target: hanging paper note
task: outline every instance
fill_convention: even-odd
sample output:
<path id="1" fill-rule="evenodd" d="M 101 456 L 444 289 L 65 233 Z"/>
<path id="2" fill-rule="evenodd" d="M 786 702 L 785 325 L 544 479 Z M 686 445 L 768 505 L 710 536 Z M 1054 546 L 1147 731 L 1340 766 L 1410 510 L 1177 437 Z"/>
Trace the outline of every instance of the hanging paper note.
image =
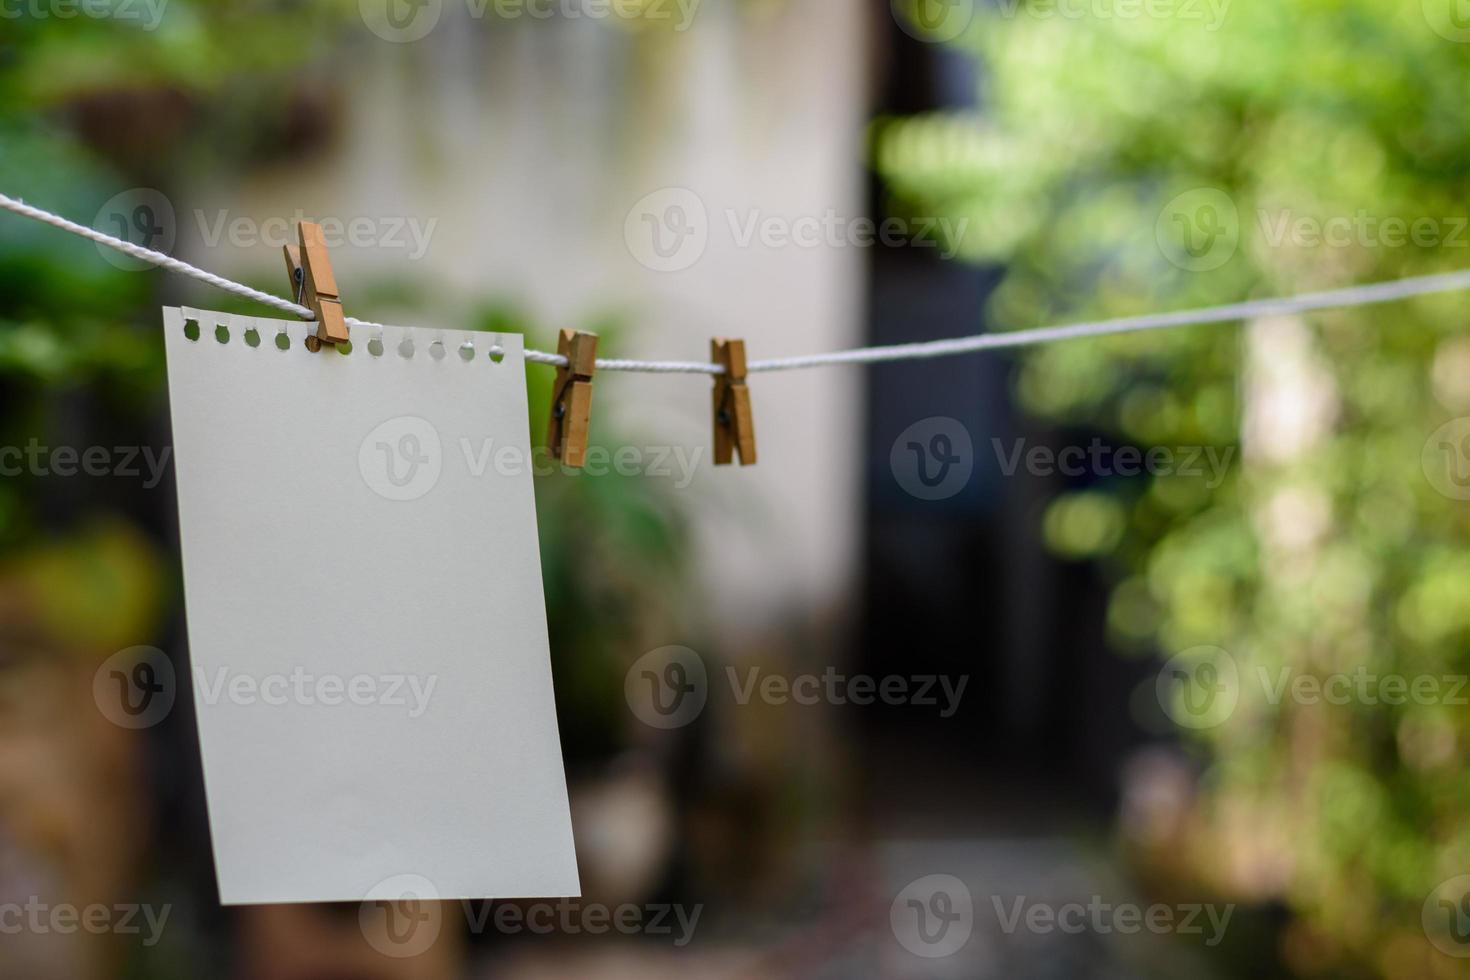
<path id="1" fill-rule="evenodd" d="M 221 899 L 225 904 L 360 900 L 405 897 L 454 899 L 577 895 L 579 887 L 554 705 L 531 476 L 526 390 L 520 337 L 404 328 L 352 328 L 352 351 L 304 349 L 308 324 L 170 308 L 164 314 L 191 668 Z"/>

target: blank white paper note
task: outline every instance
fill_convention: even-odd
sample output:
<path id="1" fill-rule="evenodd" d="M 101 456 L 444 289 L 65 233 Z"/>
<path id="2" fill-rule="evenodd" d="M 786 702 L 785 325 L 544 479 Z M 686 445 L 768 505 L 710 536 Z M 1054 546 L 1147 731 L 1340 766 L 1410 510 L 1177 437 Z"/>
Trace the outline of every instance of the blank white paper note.
<path id="1" fill-rule="evenodd" d="M 305 350 L 308 324 L 167 307 L 164 317 L 192 676 L 221 901 L 227 904 L 398 899 L 395 882 L 412 880 L 419 899 L 573 896 L 580 893 L 554 704 L 533 495 L 523 354 L 520 336 L 405 328 L 353 328 L 352 352 Z"/>

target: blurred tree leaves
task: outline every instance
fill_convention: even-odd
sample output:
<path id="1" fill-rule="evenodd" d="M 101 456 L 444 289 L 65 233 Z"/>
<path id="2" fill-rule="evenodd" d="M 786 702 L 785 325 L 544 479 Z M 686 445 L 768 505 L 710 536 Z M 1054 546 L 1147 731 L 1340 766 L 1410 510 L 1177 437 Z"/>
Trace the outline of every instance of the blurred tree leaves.
<path id="1" fill-rule="evenodd" d="M 1116 581 L 1108 626 L 1122 650 L 1225 647 L 1241 667 L 1240 707 L 1220 727 L 1189 733 L 1212 758 L 1186 854 L 1170 854 L 1173 871 L 1235 895 L 1286 902 L 1296 914 L 1282 951 L 1299 972 L 1399 977 L 1454 976 L 1450 961 L 1427 946 L 1419 914 L 1433 887 L 1470 867 L 1470 713 L 1462 706 L 1355 698 L 1344 706 L 1267 698 L 1260 678 L 1359 672 L 1454 677 L 1470 673 L 1470 505 L 1437 491 L 1426 476 L 1426 443 L 1444 421 L 1470 412 L 1463 294 L 1235 327 L 1206 327 L 1048 346 L 1023 355 L 1016 386 L 1021 401 L 1039 416 L 1102 430 L 1139 446 L 1239 448 L 1222 486 L 1164 473 L 1139 487 L 1107 485 L 1056 499 L 1043 522 L 1048 543 L 1063 555 L 1099 557 Z M 895 213 L 970 219 L 961 254 L 1008 268 L 989 313 L 1001 329 L 1118 316 L 1442 271 L 1470 265 L 1470 127 L 1465 126 L 1470 49 L 1435 28 L 1435 4 L 1342 0 L 1160 5 L 1070 4 L 1019 1 L 980 8 L 956 45 L 981 61 L 981 111 L 878 120 L 872 150 Z M 1351 232 L 1327 243 L 1300 231 L 1335 221 Z M 1434 231 L 1418 238 L 1388 233 L 1389 219 Z"/>
<path id="2" fill-rule="evenodd" d="M 264 18 L 266 6 L 165 0 L 112 0 L 108 3 L 28 2 L 6 5 L 0 41 L 0 191 L 87 223 L 116 192 L 143 182 L 166 189 L 175 171 L 175 150 L 203 103 L 214 95 L 223 81 L 245 71 L 269 72 L 299 64 L 311 51 L 311 27 L 332 13 L 326 8 L 300 9 L 295 18 Z M 156 334 L 158 272 L 125 270 L 104 259 L 94 244 L 26 219 L 0 215 L 0 397 L 5 407 L 0 443 L 23 447 L 31 439 L 51 447 L 110 438 L 104 431 L 130 427 L 135 442 L 161 405 L 163 361 Z M 33 475 L 0 484 L 0 544 L 13 545 L 55 532 L 42 517 L 49 500 L 65 499 L 81 505 L 85 492 L 71 487 L 66 494 Z M 71 524 L 90 520 L 88 506 L 73 506 L 49 516 Z"/>

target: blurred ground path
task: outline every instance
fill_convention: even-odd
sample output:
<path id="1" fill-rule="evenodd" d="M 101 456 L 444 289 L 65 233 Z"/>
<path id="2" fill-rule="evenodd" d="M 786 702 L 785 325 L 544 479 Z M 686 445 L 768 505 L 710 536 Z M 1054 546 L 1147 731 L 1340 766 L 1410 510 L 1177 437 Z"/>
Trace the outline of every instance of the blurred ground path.
<path id="1" fill-rule="evenodd" d="M 1101 907 L 1105 925 L 1119 906 L 1146 910 L 1160 900 L 1136 892 L 1107 853 L 1108 823 L 1046 772 L 995 772 L 976 778 L 955 778 L 953 755 L 914 752 L 912 745 L 890 744 L 865 755 L 874 792 L 867 808 L 865 842 L 857 847 L 814 842 L 803 862 L 828 874 L 817 898 L 794 899 L 792 909 L 751 909 L 741 914 L 710 908 L 696 938 L 682 949 L 650 938 L 600 941 L 566 936 L 552 944 L 524 944 L 493 957 L 478 976 L 530 980 L 571 975 L 601 978 L 810 978 L 894 980 L 1155 980 L 1216 977 L 1205 943 L 1213 928 L 1202 911 L 1198 917 L 1200 935 L 1156 934 L 1143 927 L 1128 936 L 1108 927 L 1064 931 L 1060 926 L 1026 927 L 1031 908 Z M 944 936 L 942 918 L 958 916 L 967 905 L 970 921 L 953 920 Z M 934 876 L 948 876 L 939 882 L 947 897 L 935 897 Z M 929 918 L 919 927 L 915 902 Z"/>

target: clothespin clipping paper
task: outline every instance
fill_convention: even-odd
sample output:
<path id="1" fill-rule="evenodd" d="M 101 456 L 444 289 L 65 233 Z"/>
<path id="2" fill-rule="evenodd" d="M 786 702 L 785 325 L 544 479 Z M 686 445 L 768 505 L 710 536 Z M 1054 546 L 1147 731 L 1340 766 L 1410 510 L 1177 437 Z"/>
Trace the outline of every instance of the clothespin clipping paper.
<path id="1" fill-rule="evenodd" d="M 324 344 L 336 345 L 349 342 L 349 333 L 343 313 L 335 277 L 330 262 L 322 228 L 316 223 L 300 222 L 298 226 L 299 246 L 283 246 L 284 255 L 295 301 L 311 309 L 315 316 L 316 332 L 306 338 L 306 347 L 314 353 Z"/>

